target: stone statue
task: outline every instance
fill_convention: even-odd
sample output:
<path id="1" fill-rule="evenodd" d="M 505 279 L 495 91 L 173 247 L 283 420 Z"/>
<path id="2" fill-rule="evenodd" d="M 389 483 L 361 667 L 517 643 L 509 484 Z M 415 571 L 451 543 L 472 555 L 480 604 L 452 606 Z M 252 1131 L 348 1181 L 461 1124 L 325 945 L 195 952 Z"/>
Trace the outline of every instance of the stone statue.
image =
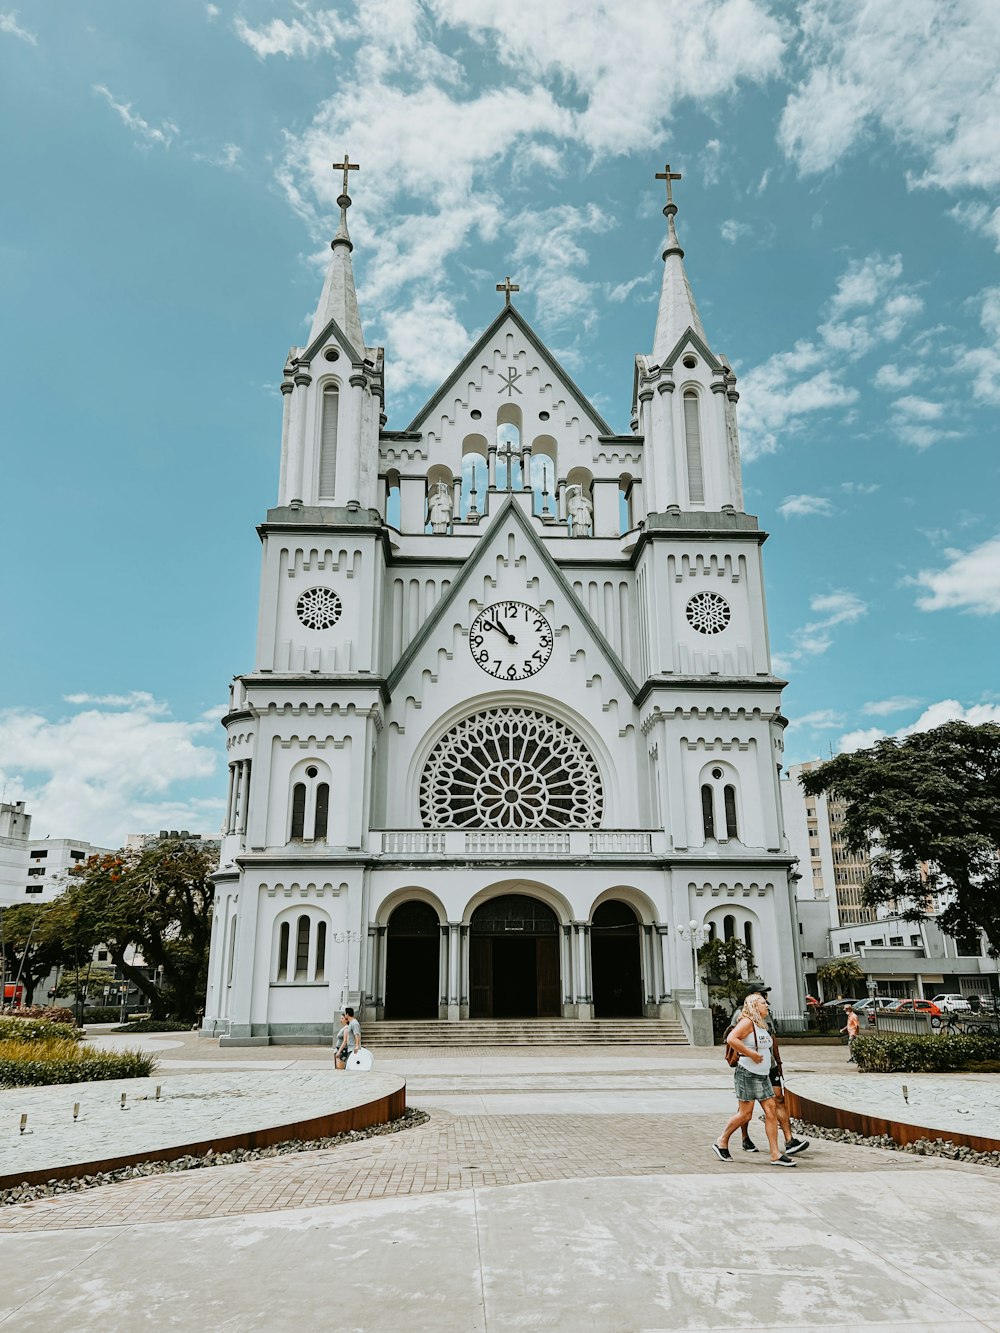
<path id="1" fill-rule="evenodd" d="M 571 525 L 571 536 L 587 535 L 592 529 L 593 513 L 593 506 L 589 498 L 580 485 L 572 485 L 567 490 L 567 510 Z"/>
<path id="2" fill-rule="evenodd" d="M 451 490 L 447 483 L 438 480 L 432 487 L 428 497 L 428 519 L 433 533 L 440 534 L 447 533 L 451 524 L 453 505 Z"/>

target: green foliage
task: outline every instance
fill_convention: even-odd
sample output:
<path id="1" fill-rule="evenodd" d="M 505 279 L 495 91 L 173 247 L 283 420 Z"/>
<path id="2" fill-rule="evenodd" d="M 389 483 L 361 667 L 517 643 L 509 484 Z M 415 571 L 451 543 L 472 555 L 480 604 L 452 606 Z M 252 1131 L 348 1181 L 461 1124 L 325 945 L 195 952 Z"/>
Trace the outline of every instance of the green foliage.
<path id="1" fill-rule="evenodd" d="M 996 1064 L 1000 1069 L 1000 1035 L 921 1035 L 873 1033 L 859 1035 L 853 1042 L 852 1052 L 861 1072 L 896 1072 L 915 1073 L 965 1070 L 985 1064 Z"/>
<path id="2" fill-rule="evenodd" d="M 32 1044 L 56 1039 L 74 1042 L 82 1039 L 82 1034 L 75 1024 L 54 1022 L 44 1019 L 1 1016 L 0 1021 L 0 1042 L 9 1042 L 23 1044 Z"/>
<path id="3" fill-rule="evenodd" d="M 103 999 L 103 989 L 116 984 L 114 969 L 88 964 L 84 967 L 67 969 L 62 972 L 56 988 L 56 997 L 72 996 L 77 999 L 84 999 L 91 994 L 100 994 Z"/>
<path id="4" fill-rule="evenodd" d="M 752 952 L 744 942 L 735 938 L 728 939 L 715 938 L 702 946 L 697 953 L 698 962 L 708 981 L 711 991 L 719 993 L 727 1000 L 730 1010 L 742 1000 L 750 970 L 753 966 Z"/>
<path id="5" fill-rule="evenodd" d="M 51 1022 L 75 1025 L 76 1020 L 72 1010 L 60 1006 L 38 1005 L 33 1005 L 4 1011 L 2 1016 L 21 1020 L 28 1019 L 45 1019 Z"/>
<path id="6" fill-rule="evenodd" d="M 87 1006 L 84 1013 L 85 1022 L 97 1024 L 108 1023 L 119 1023 L 121 1016 L 121 1005 L 110 1007 L 93 1007 Z"/>
<path id="7" fill-rule="evenodd" d="M 865 976 L 857 955 L 843 955 L 819 966 L 817 970 L 817 976 L 823 988 L 824 996 L 830 1000 L 845 996 L 849 999 L 854 997 L 859 988 L 864 988 Z"/>
<path id="8" fill-rule="evenodd" d="M 943 930 L 959 940 L 984 930 L 994 954 L 1000 954 L 1000 724 L 953 722 L 900 740 L 887 737 L 868 749 L 840 755 L 799 779 L 807 794 L 830 793 L 846 802 L 845 840 L 857 852 L 876 846 L 864 892 L 869 906 L 905 902 L 908 919 L 919 919 L 929 893 L 951 890 L 955 898 L 938 918 Z"/>
<path id="9" fill-rule="evenodd" d="M 37 1086 L 150 1076 L 156 1068 L 156 1057 L 136 1051 L 111 1052 L 63 1039 L 52 1039 L 47 1041 L 28 1043 L 0 1040 L 0 1087 Z"/>
<path id="10" fill-rule="evenodd" d="M 192 1025 L 171 1020 L 160 1020 L 152 1018 L 138 1019 L 118 1026 L 114 1030 L 119 1033 L 145 1033 L 190 1031 Z"/>

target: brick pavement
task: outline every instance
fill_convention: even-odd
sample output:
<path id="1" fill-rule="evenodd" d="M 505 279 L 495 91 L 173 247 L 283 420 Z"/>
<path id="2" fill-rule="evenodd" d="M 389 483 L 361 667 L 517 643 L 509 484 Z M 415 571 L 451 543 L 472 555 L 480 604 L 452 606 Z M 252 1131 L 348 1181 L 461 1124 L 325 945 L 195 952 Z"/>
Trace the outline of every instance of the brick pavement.
<path id="1" fill-rule="evenodd" d="M 609 1177 L 727 1174 L 767 1170 L 766 1151 L 728 1167 L 712 1158 L 708 1147 L 719 1126 L 717 1117 L 691 1115 L 459 1115 L 432 1109 L 429 1123 L 412 1130 L 317 1151 L 128 1181 L 0 1210 L 0 1233 L 68 1229 L 230 1216 L 516 1183 Z M 933 1170 L 939 1162 L 826 1142 L 816 1143 L 800 1161 L 808 1173 Z"/>

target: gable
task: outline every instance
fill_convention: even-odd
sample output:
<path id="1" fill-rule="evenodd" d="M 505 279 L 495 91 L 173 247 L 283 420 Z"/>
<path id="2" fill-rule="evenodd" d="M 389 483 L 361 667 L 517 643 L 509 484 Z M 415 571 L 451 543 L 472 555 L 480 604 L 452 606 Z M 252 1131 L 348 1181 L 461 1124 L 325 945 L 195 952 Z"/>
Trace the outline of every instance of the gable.
<path id="1" fill-rule="evenodd" d="M 530 352 L 530 373 L 542 375 L 555 399 L 565 402 L 584 418 L 590 433 L 596 436 L 608 436 L 614 433 L 612 429 L 511 303 L 502 310 L 440 387 L 424 405 L 407 428 L 408 432 L 421 432 L 428 422 L 441 413 L 451 415 L 450 406 L 453 399 L 462 397 L 465 384 L 471 381 L 480 382 L 485 368 L 487 374 L 492 372 L 487 362 L 505 357 L 507 334 L 513 331 Z M 508 397 L 514 401 L 514 391 L 509 391 Z"/>
<path id="2" fill-rule="evenodd" d="M 533 586 L 536 600 L 561 603 L 560 616 L 577 622 L 578 647 L 589 639 L 601 664 L 593 672 L 610 669 L 632 701 L 640 689 L 534 530 L 533 523 L 510 495 L 485 531 L 456 579 L 389 674 L 387 683 L 390 695 L 431 645 L 440 641 L 448 621 L 456 616 L 467 630 L 469 621 L 467 602 L 485 603 L 510 598 L 517 579 L 502 587 L 497 574 L 498 566 L 525 565 L 525 583 Z M 538 676 L 537 685 L 550 694 L 559 693 L 558 684 Z M 494 597 L 485 597 L 482 589 L 490 583 L 497 589 Z M 557 636 L 563 627 L 555 626 Z M 484 685 L 491 678 L 483 676 Z"/>

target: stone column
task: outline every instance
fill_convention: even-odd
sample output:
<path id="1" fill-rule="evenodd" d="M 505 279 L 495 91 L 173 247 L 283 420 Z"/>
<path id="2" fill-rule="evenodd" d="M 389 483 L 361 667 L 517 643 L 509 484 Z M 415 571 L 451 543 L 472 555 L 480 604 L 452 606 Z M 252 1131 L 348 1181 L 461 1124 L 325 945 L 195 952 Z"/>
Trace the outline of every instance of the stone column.
<path id="1" fill-rule="evenodd" d="M 295 416 L 293 461 L 289 476 L 290 502 L 303 500 L 305 464 L 306 428 L 309 400 L 307 391 L 312 382 L 312 377 L 304 367 L 296 371 L 294 378 L 296 389 L 294 397 L 294 412 Z"/>
<path id="2" fill-rule="evenodd" d="M 452 1021 L 459 1021 L 459 964 L 460 942 L 460 922 L 448 922 L 449 933 L 448 968 L 448 1019 Z"/>
<path id="3" fill-rule="evenodd" d="M 281 458 L 279 484 L 279 505 L 287 504 L 289 498 L 288 489 L 290 429 L 292 395 L 295 387 L 294 382 L 288 378 L 284 378 L 280 387 L 282 399 Z"/>
<path id="4" fill-rule="evenodd" d="M 453 524 L 461 521 L 462 480 L 460 475 L 453 483 L 453 509 L 452 520 Z"/>
<path id="5" fill-rule="evenodd" d="M 245 836 L 247 831 L 251 769 L 251 763 L 249 759 L 242 762 L 243 774 L 241 785 L 242 791 L 242 804 L 240 812 L 239 827 L 240 834 Z"/>
<path id="6" fill-rule="evenodd" d="M 236 765 L 233 763 L 228 764 L 229 780 L 226 815 L 225 820 L 225 831 L 227 835 L 232 833 L 234 829 L 234 811 L 235 781 Z"/>
<path id="7" fill-rule="evenodd" d="M 532 448 L 530 441 L 523 443 L 521 453 L 522 489 L 526 491 L 532 491 L 531 470 Z"/>
<path id="8" fill-rule="evenodd" d="M 439 1017 L 447 1017 L 448 995 L 449 957 L 449 926 L 441 922 L 440 927 L 439 972 Z"/>
<path id="9" fill-rule="evenodd" d="M 496 485 L 496 476 L 497 444 L 495 442 L 488 444 L 487 465 L 487 470 L 488 474 L 487 483 L 489 491 L 495 489 Z"/>
<path id="10" fill-rule="evenodd" d="M 470 925 L 463 923 L 460 927 L 459 943 L 460 947 L 459 980 L 459 1019 L 468 1019 L 470 1004 L 470 949 L 469 945 Z"/>

